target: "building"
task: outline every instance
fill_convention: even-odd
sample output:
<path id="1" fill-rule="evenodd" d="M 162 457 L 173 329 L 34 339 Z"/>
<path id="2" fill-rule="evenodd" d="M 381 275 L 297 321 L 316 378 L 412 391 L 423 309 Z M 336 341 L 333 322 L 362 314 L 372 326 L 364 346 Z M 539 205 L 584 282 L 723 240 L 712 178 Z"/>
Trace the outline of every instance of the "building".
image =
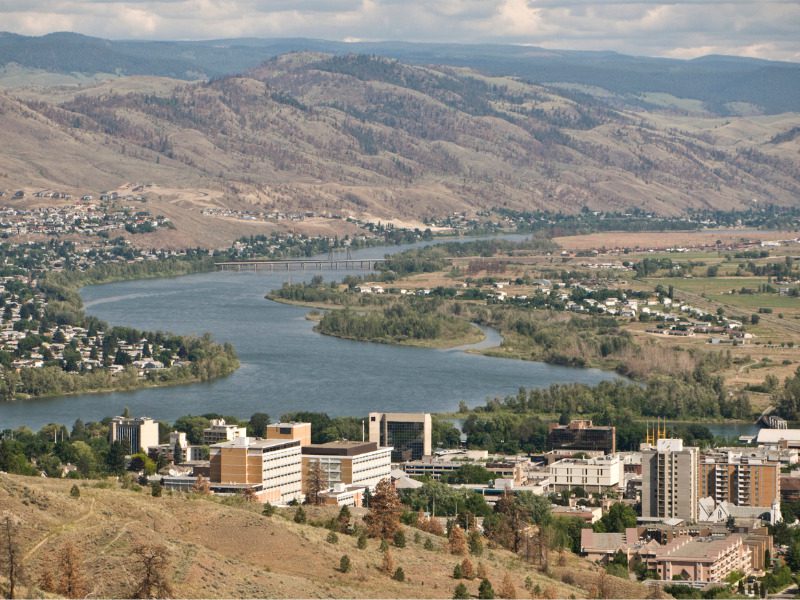
<path id="1" fill-rule="evenodd" d="M 117 416 L 112 419 L 110 426 L 110 443 L 121 441 L 126 448 L 126 451 L 132 454 L 140 452 L 147 452 L 150 447 L 155 447 L 159 445 L 159 436 L 158 423 L 152 419 L 147 417 L 137 417 L 131 418 L 127 417 Z"/>
<path id="2" fill-rule="evenodd" d="M 594 426 L 591 420 L 573 420 L 567 425 L 550 424 L 548 435 L 548 449 L 555 449 L 581 451 L 601 451 L 605 454 L 616 454 L 616 429 L 612 426 Z"/>
<path id="3" fill-rule="evenodd" d="M 780 464 L 746 456 L 738 452 L 731 451 L 704 455 L 698 462 L 698 493 L 701 498 L 711 497 L 718 503 L 727 502 L 737 506 L 747 506 L 768 507 L 780 499 Z"/>
<path id="4" fill-rule="evenodd" d="M 380 480 L 389 478 L 391 473 L 391 447 L 380 447 L 374 442 L 359 442 L 340 441 L 321 444 L 312 444 L 302 447 L 303 488 L 305 493 L 309 470 L 315 465 L 319 464 L 325 477 L 329 488 L 339 489 L 340 484 L 346 486 L 356 486 L 362 489 L 369 487 L 372 492 Z"/>
<path id="5" fill-rule="evenodd" d="M 618 455 L 608 455 L 606 456 L 582 459 L 569 458 L 558 461 L 550 465 L 548 469 L 550 484 L 554 491 L 569 490 L 580 487 L 587 491 L 600 493 L 617 489 L 623 484 L 624 466 L 622 461 Z"/>
<path id="6" fill-rule="evenodd" d="M 756 441 L 758 445 L 779 447 L 780 448 L 800 448 L 800 429 L 769 429 L 763 428 L 758 431 Z"/>
<path id="7" fill-rule="evenodd" d="M 266 439 L 271 440 L 295 440 L 299 441 L 301 446 L 307 446 L 311 444 L 311 423 L 289 422 L 291 423 L 276 423 L 268 425 L 266 429 Z"/>
<path id="8" fill-rule="evenodd" d="M 698 513 L 698 447 L 684 447 L 682 439 L 658 439 L 655 446 L 645 444 L 642 449 L 642 517 L 663 519 L 674 518 L 684 519 L 689 522 L 696 522 Z"/>
<path id="9" fill-rule="evenodd" d="M 392 462 L 400 462 L 412 460 L 419 460 L 424 456 L 430 456 L 432 452 L 432 422 L 430 413 L 379 413 L 375 412 L 369 414 L 369 442 L 375 442 L 382 447 L 393 447 L 392 454 Z"/>
<path id="10" fill-rule="evenodd" d="M 608 563 L 618 551 L 630 558 L 630 549 L 637 545 L 639 541 L 638 529 L 629 527 L 624 533 L 598 533 L 589 528 L 581 529 L 580 554 L 594 562 Z"/>
<path id="11" fill-rule="evenodd" d="M 227 424 L 224 419 L 211 419 L 210 427 L 203 429 L 203 436 L 202 440 L 204 445 L 211 445 L 222 442 L 230 441 L 237 437 L 245 437 L 247 434 L 246 427 L 241 427 L 237 425 Z"/>
<path id="12" fill-rule="evenodd" d="M 302 500 L 302 462 L 300 440 L 294 440 L 249 438 L 245 436 L 211 446 L 209 452 L 211 490 L 220 493 L 239 493 L 249 489 L 256 494 L 260 500 L 278 504 L 285 504 L 293 500 Z"/>
<path id="13" fill-rule="evenodd" d="M 676 579 L 693 582 L 722 583 L 730 573 L 737 571 L 746 576 L 752 572 L 752 551 L 750 546 L 746 545 L 741 535 L 731 535 L 721 539 L 680 537 L 665 545 L 654 548 L 652 560 L 656 571 L 662 580 L 669 581 Z"/>

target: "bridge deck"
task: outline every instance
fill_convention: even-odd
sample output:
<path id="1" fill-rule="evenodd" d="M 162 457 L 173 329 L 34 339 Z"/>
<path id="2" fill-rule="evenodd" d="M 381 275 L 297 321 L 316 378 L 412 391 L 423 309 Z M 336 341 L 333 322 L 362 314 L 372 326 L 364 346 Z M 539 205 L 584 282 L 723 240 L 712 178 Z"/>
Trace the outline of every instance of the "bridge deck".
<path id="1" fill-rule="evenodd" d="M 373 269 L 379 264 L 386 262 L 385 259 L 341 259 L 337 260 L 319 259 L 286 259 L 282 260 L 260 260 L 219 262 L 214 264 L 218 270 L 227 271 L 251 271 L 268 270 L 273 271 L 277 268 L 284 270 L 290 270 L 294 268 L 301 270 L 344 269 L 364 269 L 369 270 Z"/>

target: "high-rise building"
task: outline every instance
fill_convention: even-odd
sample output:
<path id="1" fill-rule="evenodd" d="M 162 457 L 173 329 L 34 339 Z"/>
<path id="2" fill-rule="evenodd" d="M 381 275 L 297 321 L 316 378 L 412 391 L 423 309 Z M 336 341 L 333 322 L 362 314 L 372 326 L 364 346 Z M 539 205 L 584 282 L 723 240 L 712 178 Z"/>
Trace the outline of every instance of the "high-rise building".
<path id="1" fill-rule="evenodd" d="M 729 451 L 712 453 L 702 457 L 699 462 L 699 475 L 698 484 L 700 498 L 712 497 L 717 503 L 726 502 L 739 506 L 770 507 L 773 503 L 780 501 L 780 464 L 746 456 L 741 453 Z"/>
<path id="2" fill-rule="evenodd" d="M 209 450 L 211 488 L 216 492 L 225 493 L 237 493 L 248 489 L 258 494 L 261 499 L 274 503 L 284 504 L 296 499 L 301 499 L 302 462 L 300 441 L 296 440 L 266 440 L 257 438 L 237 437 L 230 441 L 212 445 Z"/>
<path id="3" fill-rule="evenodd" d="M 430 413 L 376 413 L 369 413 L 369 442 L 375 442 L 381 447 L 393 447 L 391 458 L 393 462 L 401 462 L 411 460 L 417 460 L 432 454 L 432 421 Z"/>
<path id="4" fill-rule="evenodd" d="M 573 420 L 567 425 L 550 424 L 548 434 L 548 449 L 555 450 L 601 451 L 605 454 L 616 454 L 616 428 L 612 426 L 594 426 L 591 420 Z"/>
<path id="5" fill-rule="evenodd" d="M 698 511 L 698 463 L 699 451 L 697 447 L 684 447 L 682 439 L 658 439 L 655 446 L 645 445 L 642 450 L 642 516 L 653 518 L 678 518 L 690 522 L 696 522 Z"/>
<path id="6" fill-rule="evenodd" d="M 134 454 L 140 452 L 147 452 L 150 447 L 157 447 L 159 444 L 159 438 L 158 423 L 152 419 L 147 417 L 137 417 L 131 418 L 127 417 L 117 416 L 112 419 L 110 427 L 110 443 L 118 441 L 122 442 L 129 453 Z"/>

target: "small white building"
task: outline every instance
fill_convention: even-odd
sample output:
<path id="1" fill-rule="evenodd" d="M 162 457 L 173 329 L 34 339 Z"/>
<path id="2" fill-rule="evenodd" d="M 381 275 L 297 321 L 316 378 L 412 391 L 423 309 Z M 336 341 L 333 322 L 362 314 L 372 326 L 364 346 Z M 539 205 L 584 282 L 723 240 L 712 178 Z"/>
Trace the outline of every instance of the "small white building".
<path id="1" fill-rule="evenodd" d="M 603 456 L 581 459 L 569 458 L 558 461 L 550 465 L 548 469 L 551 487 L 556 491 L 568 490 L 578 487 L 582 487 L 588 492 L 603 492 L 617 489 L 623 484 L 624 470 L 623 462 L 618 455 L 607 455 Z"/>

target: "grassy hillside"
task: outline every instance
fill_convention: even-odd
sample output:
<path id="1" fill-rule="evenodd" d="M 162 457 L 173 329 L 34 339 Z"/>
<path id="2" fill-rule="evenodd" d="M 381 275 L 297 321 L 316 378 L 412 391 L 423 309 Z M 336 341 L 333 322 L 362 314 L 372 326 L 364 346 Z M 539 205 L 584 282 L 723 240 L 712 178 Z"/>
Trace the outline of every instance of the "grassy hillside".
<path id="1" fill-rule="evenodd" d="M 742 208 L 753 202 L 791 204 L 800 193 L 800 168 L 787 158 L 800 147 L 800 138 L 787 134 L 800 125 L 799 115 L 722 119 L 669 112 L 641 113 L 575 90 L 536 85 L 505 77 L 489 78 L 472 71 L 447 67 L 415 67 L 386 59 L 355 55 L 292 54 L 276 58 L 243 75 L 190 84 L 149 79 L 141 91 L 124 79 L 77 93 L 56 92 L 21 101 L 1 97 L 0 122 L 7 151 L 0 152 L 0 189 L 57 186 L 106 188 L 132 181 L 147 181 L 184 193 L 181 208 L 196 210 L 218 196 L 220 205 L 245 202 L 262 210 L 309 210 L 363 215 L 375 219 L 414 219 L 496 207 L 577 211 L 583 208 L 624 210 L 637 207 L 663 214 L 677 214 L 691 207 Z"/>
<path id="2" fill-rule="evenodd" d="M 367 549 L 359 550 L 353 537 L 341 534 L 336 544 L 326 541 L 328 530 L 292 521 L 290 508 L 269 517 L 261 516 L 256 505 L 227 505 L 211 499 L 178 495 L 154 498 L 146 491 L 121 490 L 117 483 L 79 482 L 80 498 L 70 497 L 72 482 L 0 475 L 0 506 L 23 520 L 18 535 L 24 558 L 26 584 L 21 591 L 30 598 L 39 595 L 37 585 L 46 569 L 59 581 L 59 554 L 66 543 L 74 544 L 80 557 L 79 568 L 87 582 L 90 597 L 129 597 L 140 575 L 131 549 L 146 544 L 164 544 L 171 558 L 167 572 L 176 597 L 199 598 L 273 597 L 299 597 L 370 598 L 379 597 L 436 598 L 451 597 L 457 582 L 451 578 L 453 568 L 462 558 L 446 553 L 444 539 L 420 532 L 420 542 L 413 542 L 415 530 L 407 529 L 408 545 L 404 548 L 392 548 L 395 564 L 404 568 L 406 582 L 396 582 L 380 570 L 382 557 L 376 540 L 369 540 Z M 645 587 L 599 573 L 594 566 L 568 553 L 562 561 L 552 555 L 551 577 L 534 570 L 506 550 L 486 550 L 481 558 L 473 558 L 474 563 L 483 562 L 496 591 L 508 572 L 520 597 L 528 597 L 524 582 L 528 576 L 545 597 L 582 597 L 596 593 L 598 584 L 613 592 L 610 597 L 644 597 Z M 322 520 L 334 514 L 321 509 L 309 509 L 309 521 Z M 348 574 L 337 570 L 343 553 L 350 557 L 354 567 Z M 464 581 L 472 595 L 477 594 L 478 580 Z M 434 550 L 425 550 L 422 544 L 430 537 L 434 542 Z"/>

